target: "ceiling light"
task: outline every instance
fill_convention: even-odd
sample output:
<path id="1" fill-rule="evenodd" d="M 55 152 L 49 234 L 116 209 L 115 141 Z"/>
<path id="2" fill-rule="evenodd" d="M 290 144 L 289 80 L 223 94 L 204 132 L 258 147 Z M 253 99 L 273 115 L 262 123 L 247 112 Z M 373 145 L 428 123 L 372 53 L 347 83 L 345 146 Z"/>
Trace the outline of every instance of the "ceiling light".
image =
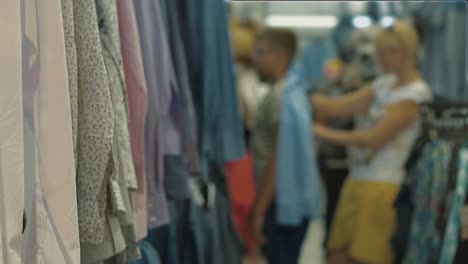
<path id="1" fill-rule="evenodd" d="M 380 19 L 380 25 L 383 27 L 389 27 L 394 24 L 395 20 L 396 20 L 395 17 L 389 16 L 385 16 Z"/>
<path id="2" fill-rule="evenodd" d="M 353 18 L 352 22 L 354 27 L 359 28 L 366 28 L 371 26 L 372 25 L 372 21 L 370 17 L 368 16 L 357 16 Z"/>
<path id="3" fill-rule="evenodd" d="M 266 18 L 266 24 L 271 27 L 279 27 L 302 28 L 331 28 L 336 26 L 339 20 L 334 16 L 287 16 L 271 15 Z"/>

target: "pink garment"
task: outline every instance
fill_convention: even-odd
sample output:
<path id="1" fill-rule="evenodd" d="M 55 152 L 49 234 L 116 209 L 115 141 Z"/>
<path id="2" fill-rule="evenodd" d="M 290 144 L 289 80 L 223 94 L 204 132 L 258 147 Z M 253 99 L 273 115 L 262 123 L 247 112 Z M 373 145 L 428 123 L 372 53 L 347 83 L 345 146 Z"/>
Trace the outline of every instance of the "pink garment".
<path id="1" fill-rule="evenodd" d="M 80 251 L 74 154 L 73 149 L 72 127 L 70 103 L 61 2 L 55 1 L 24 0 L 24 39 L 28 44 L 23 56 L 26 56 L 23 77 L 25 96 L 33 101 L 25 100 L 26 108 L 34 112 L 25 115 L 33 118 L 28 120 L 28 131 L 25 135 L 27 155 L 35 154 L 32 160 L 28 159 L 27 167 L 34 166 L 33 170 L 29 171 L 25 185 L 27 192 L 25 205 L 28 222 L 24 235 L 23 256 L 23 263 L 37 263 L 60 264 L 65 263 L 80 264 Z"/>
<path id="2" fill-rule="evenodd" d="M 131 148 L 135 165 L 138 187 L 138 191 L 133 196 L 133 204 L 137 239 L 140 240 L 147 236 L 148 226 L 147 192 L 145 166 L 145 124 L 148 102 L 147 90 L 138 31 L 135 14 L 133 1 L 125 0 L 118 0 L 117 2 L 121 45 L 127 91 L 130 117 L 129 119 Z"/>

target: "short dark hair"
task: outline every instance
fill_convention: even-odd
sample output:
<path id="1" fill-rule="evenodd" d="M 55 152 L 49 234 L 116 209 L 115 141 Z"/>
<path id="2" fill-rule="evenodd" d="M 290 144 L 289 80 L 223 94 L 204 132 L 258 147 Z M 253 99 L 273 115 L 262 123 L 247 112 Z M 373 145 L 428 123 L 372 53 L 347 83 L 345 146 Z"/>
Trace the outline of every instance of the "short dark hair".
<path id="1" fill-rule="evenodd" d="M 290 63 L 296 55 L 297 47 L 297 38 L 294 32 L 288 29 L 270 28 L 265 28 L 257 37 L 257 41 L 265 41 L 269 44 L 276 48 L 281 48 L 285 50 L 288 54 Z"/>

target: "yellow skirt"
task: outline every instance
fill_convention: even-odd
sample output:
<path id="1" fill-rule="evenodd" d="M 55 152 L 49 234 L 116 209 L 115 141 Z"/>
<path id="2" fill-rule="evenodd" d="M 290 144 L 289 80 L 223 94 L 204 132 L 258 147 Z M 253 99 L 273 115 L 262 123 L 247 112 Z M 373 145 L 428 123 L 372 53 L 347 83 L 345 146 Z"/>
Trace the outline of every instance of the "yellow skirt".
<path id="1" fill-rule="evenodd" d="M 389 264 L 394 262 L 393 250 L 391 244 L 391 238 L 395 230 L 396 224 L 396 213 L 393 204 L 400 190 L 401 185 L 375 181 L 364 181 L 351 178 L 348 178 L 342 190 L 332 226 L 328 247 L 330 251 L 346 249 L 350 257 L 355 260 L 360 262 L 376 264 Z"/>

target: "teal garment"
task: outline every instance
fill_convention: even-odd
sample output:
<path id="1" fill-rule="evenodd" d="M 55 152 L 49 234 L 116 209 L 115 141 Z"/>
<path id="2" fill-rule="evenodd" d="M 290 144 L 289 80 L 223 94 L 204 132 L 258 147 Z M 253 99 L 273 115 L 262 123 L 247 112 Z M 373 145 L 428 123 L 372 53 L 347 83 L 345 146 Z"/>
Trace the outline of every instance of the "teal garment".
<path id="1" fill-rule="evenodd" d="M 194 99 L 199 119 L 201 158 L 205 160 L 227 161 L 241 159 L 245 152 L 245 145 L 243 135 L 243 125 L 238 102 L 231 44 L 228 29 L 226 3 L 222 0 L 209 0 L 205 1 L 186 1 L 185 6 L 187 15 L 186 24 L 180 27 L 187 27 L 186 36 L 187 58 L 189 62 L 190 77 Z M 206 177 L 207 166 L 205 161 L 203 173 Z"/>
<path id="2" fill-rule="evenodd" d="M 461 221 L 461 217 L 460 212 L 464 205 L 465 200 L 468 187 L 468 145 L 459 152 L 459 165 L 457 179 L 457 183 L 454 197 L 451 203 L 452 205 L 444 238 L 441 251 L 440 256 L 438 263 L 441 264 L 449 264 L 453 263 L 454 257 L 460 242 Z"/>
<path id="3" fill-rule="evenodd" d="M 441 227 L 445 227 L 446 223 L 444 219 L 445 210 L 441 210 L 447 202 L 451 178 L 450 169 L 450 165 L 452 158 L 458 158 L 453 156 L 452 152 L 453 144 L 446 141 L 438 140 L 427 143 L 423 151 L 423 154 L 413 172 L 415 181 L 413 188 L 414 209 L 408 242 L 408 246 L 403 263 L 407 264 L 420 263 L 437 263 L 441 253 L 444 231 Z"/>

